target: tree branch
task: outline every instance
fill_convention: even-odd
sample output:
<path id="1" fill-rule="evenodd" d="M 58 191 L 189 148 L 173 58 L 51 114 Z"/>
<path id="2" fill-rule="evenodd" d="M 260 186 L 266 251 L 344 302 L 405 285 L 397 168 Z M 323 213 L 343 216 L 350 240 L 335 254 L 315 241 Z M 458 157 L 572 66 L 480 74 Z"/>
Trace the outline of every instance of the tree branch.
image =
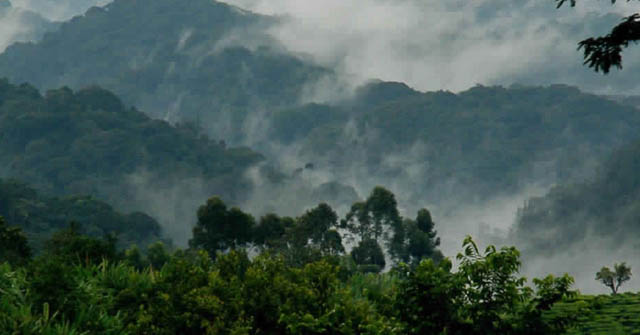
<path id="1" fill-rule="evenodd" d="M 623 22 L 612 29 L 611 33 L 605 36 L 596 38 L 591 38 L 581 41 L 578 45 L 578 50 L 584 49 L 584 64 L 595 69 L 596 73 L 602 70 L 603 73 L 607 74 L 612 66 L 622 69 L 622 60 L 621 53 L 623 48 L 627 48 L 630 42 L 636 42 L 640 40 L 640 12 L 623 19 Z"/>

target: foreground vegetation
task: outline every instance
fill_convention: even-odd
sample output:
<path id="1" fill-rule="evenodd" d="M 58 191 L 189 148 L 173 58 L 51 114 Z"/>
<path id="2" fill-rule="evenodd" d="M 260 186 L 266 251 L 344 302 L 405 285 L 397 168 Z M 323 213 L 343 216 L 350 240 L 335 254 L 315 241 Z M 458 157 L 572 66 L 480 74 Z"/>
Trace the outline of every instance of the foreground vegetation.
<path id="1" fill-rule="evenodd" d="M 6 253 L 10 249 L 21 250 L 15 245 L 4 243 L 8 232 L 15 238 L 21 231 L 0 224 L 0 315 L 0 327 L 8 334 L 387 334 L 639 334 L 640 295 L 629 293 L 607 296 L 585 296 L 569 290 L 571 277 L 534 279 L 535 293 L 517 276 L 518 252 L 514 248 L 487 249 L 487 253 L 479 253 L 471 240 L 465 240 L 465 251 L 459 255 L 460 269 L 452 271 L 451 262 L 446 259 L 438 264 L 427 258 L 414 267 L 399 265 L 387 274 L 361 273 L 346 256 L 325 258 L 299 266 L 292 265 L 280 254 L 265 252 L 251 259 L 241 250 L 219 255 L 214 261 L 205 251 L 191 250 L 168 251 L 162 244 L 152 245 L 143 257 L 135 247 L 118 253 L 111 242 L 83 236 L 68 230 L 59 231 L 48 243 L 47 255 L 30 259 L 27 252 Z"/>
<path id="2" fill-rule="evenodd" d="M 521 264 L 519 251 L 513 247 L 487 247 L 482 251 L 470 237 L 464 239 L 462 252 L 456 256 L 457 267 L 437 249 L 439 242 L 431 215 L 427 209 L 419 210 L 415 219 L 400 217 L 394 194 L 377 186 L 365 201 L 355 203 L 342 220 L 327 204 L 321 204 L 294 218 L 269 214 L 257 219 L 238 208 L 228 207 L 219 197 L 213 197 L 200 207 L 188 250 L 174 249 L 160 241 L 139 249 L 135 244 L 124 250 L 113 233 L 100 238 L 83 234 L 100 228 L 106 233 L 105 221 L 88 219 L 51 233 L 37 235 L 40 240 L 30 240 L 21 228 L 29 225 L 10 225 L 0 216 L 0 329 L 9 334 L 563 334 L 632 334 L 640 323 L 635 315 L 640 309 L 640 295 L 583 296 L 572 290 L 573 279 L 567 275 L 559 277 L 550 276 L 530 281 L 518 275 Z M 40 216 L 43 223 L 56 216 Z M 344 240 L 354 246 L 350 251 L 345 248 Z M 146 233 L 138 226 L 140 238 Z"/>
<path id="3" fill-rule="evenodd" d="M 54 233 L 35 258 L 21 229 L 0 221 L 0 328 L 11 334 L 368 334 L 562 334 L 576 317 L 571 309 L 546 314 L 556 302 L 576 296 L 570 289 L 574 279 L 568 276 L 535 279 L 530 283 L 518 274 L 520 253 L 513 247 L 496 248 L 490 245 L 482 252 L 470 237 L 464 240 L 463 251 L 457 257 L 458 269 L 436 249 L 439 243 L 429 210 L 421 209 L 415 220 L 399 216 L 394 194 L 378 186 L 365 201 L 354 203 L 350 212 L 341 221 L 328 205 L 322 204 L 295 218 L 267 215 L 258 220 L 236 208 L 229 208 L 216 196 L 200 207 L 189 250 L 170 250 L 161 243 L 154 243 L 143 251 L 134 246 L 124 251 L 118 249 L 113 234 L 101 239 L 80 234 L 75 225 Z M 342 240 L 353 240 L 355 247 L 347 253 Z"/>
<path id="4" fill-rule="evenodd" d="M 438 265 L 427 259 L 414 268 L 402 267 L 387 274 L 360 274 L 338 264 L 340 259 L 325 259 L 297 267 L 289 265 L 282 256 L 265 253 L 250 260 L 245 253 L 237 251 L 218 256 L 214 261 L 203 251 L 177 251 L 156 267 L 149 265 L 137 269 L 131 253 L 119 259 L 100 243 L 92 244 L 93 240 L 66 232 L 46 257 L 39 257 L 22 266 L 0 265 L 0 327 L 16 334 L 40 333 L 57 334 L 87 333 L 112 334 L 327 334 L 420 334 L 445 332 L 449 334 L 547 334 L 559 331 L 564 323 L 545 322 L 540 312 L 549 308 L 553 302 L 569 294 L 570 277 L 548 278 L 534 282 L 538 288 L 535 294 L 514 274 L 518 254 L 512 249 L 504 249 L 483 255 L 464 254 L 461 270 L 452 273 L 449 260 Z"/>

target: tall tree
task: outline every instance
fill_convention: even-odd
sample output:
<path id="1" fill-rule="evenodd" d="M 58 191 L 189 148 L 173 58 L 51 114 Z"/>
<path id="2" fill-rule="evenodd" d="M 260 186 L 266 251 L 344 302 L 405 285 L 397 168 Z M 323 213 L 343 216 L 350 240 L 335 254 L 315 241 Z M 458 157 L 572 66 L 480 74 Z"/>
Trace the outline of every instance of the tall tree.
<path id="1" fill-rule="evenodd" d="M 407 235 L 405 246 L 405 251 L 403 260 L 415 266 L 424 258 L 430 258 L 437 262 L 443 259 L 443 255 L 437 248 L 440 244 L 440 238 L 436 236 L 435 224 L 429 211 L 424 208 L 418 211 L 417 216 L 415 220 L 405 220 Z"/>
<path id="2" fill-rule="evenodd" d="M 197 210 L 198 223 L 193 229 L 193 238 L 189 241 L 189 245 L 193 248 L 201 248 L 207 251 L 213 259 L 217 252 L 244 246 L 251 241 L 251 234 L 254 228 L 255 222 L 253 217 L 237 208 L 228 209 L 225 203 L 218 197 L 214 196 L 206 201 L 208 202 Z"/>
<path id="3" fill-rule="evenodd" d="M 401 225 L 401 219 L 397 207 L 397 203 L 394 194 L 381 186 L 376 186 L 365 202 L 358 202 L 353 204 L 342 225 L 362 240 L 368 239 L 372 239 L 379 242 L 388 234 L 391 229 Z"/>
<path id="4" fill-rule="evenodd" d="M 355 237 L 359 239 L 359 245 L 353 250 L 352 255 L 357 263 L 362 265 L 369 261 L 376 260 L 376 266 L 385 263 L 378 260 L 381 257 L 384 261 L 384 253 L 377 250 L 382 250 L 381 245 L 385 244 L 393 258 L 400 258 L 401 251 L 399 246 L 404 239 L 405 234 L 402 219 L 397 208 L 397 202 L 393 193 L 380 186 L 376 186 L 366 200 L 367 201 L 354 203 L 342 223 L 342 227 L 346 228 Z"/>
<path id="5" fill-rule="evenodd" d="M 336 254 L 344 252 L 344 248 L 342 244 L 341 236 L 336 229 L 338 225 L 338 215 L 327 203 L 323 203 L 308 211 L 303 215 L 297 219 L 297 224 L 304 233 L 303 234 L 314 246 L 320 249 L 325 254 Z"/>
<path id="6" fill-rule="evenodd" d="M 629 267 L 624 262 L 619 264 L 614 264 L 614 269 L 613 271 L 607 267 L 602 267 L 600 271 L 596 273 L 596 280 L 600 282 L 611 289 L 613 295 L 617 294 L 619 289 L 622 284 L 630 279 L 632 274 L 631 272 L 631 268 Z"/>
<path id="7" fill-rule="evenodd" d="M 435 224 L 432 219 L 431 214 L 427 209 L 421 209 L 415 220 L 405 219 L 400 215 L 394 194 L 385 188 L 377 186 L 365 201 L 353 204 L 350 211 L 342 222 L 342 227 L 347 229 L 352 234 L 360 240 L 357 251 L 359 254 L 356 260 L 369 260 L 378 258 L 377 251 L 381 245 L 385 246 L 392 260 L 396 262 L 407 262 L 416 265 L 423 258 L 427 257 L 438 261 L 442 259 L 442 255 L 437 249 L 441 241 L 436 237 Z M 363 257 L 366 252 L 377 253 Z M 374 243 L 379 244 L 378 248 L 373 247 Z"/>
<path id="8" fill-rule="evenodd" d="M 622 68 L 622 58 L 621 54 L 623 49 L 628 47 L 631 42 L 638 42 L 640 39 L 640 13 L 635 13 L 623 19 L 622 22 L 615 26 L 610 33 L 604 36 L 596 37 L 592 37 L 579 42 L 578 49 L 584 49 L 584 63 L 595 70 L 596 72 L 601 71 L 605 74 L 609 72 L 611 67 Z M 577 0 L 556 0 L 558 9 L 568 1 L 573 8 L 576 4 Z M 612 5 L 616 3 L 616 0 L 611 0 Z"/>

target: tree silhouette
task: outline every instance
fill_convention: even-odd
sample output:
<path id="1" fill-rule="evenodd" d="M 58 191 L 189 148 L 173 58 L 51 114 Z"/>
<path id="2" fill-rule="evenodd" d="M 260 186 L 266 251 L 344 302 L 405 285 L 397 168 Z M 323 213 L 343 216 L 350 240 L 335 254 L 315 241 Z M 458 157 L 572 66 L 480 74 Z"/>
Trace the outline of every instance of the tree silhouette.
<path id="1" fill-rule="evenodd" d="M 19 227 L 9 227 L 0 215 L 0 264 L 4 262 L 8 262 L 12 264 L 24 264 L 31 256 L 31 251 L 28 245 L 27 239 L 25 235 Z"/>
<path id="2" fill-rule="evenodd" d="M 584 64 L 592 68 L 597 72 L 601 71 L 606 75 L 612 66 L 622 70 L 622 50 L 628 47 L 631 42 L 637 43 L 640 39 L 640 13 L 635 13 L 625 18 L 606 35 L 598 37 L 591 37 L 578 43 L 578 49 L 584 50 Z M 556 0 L 558 9 L 565 3 L 569 2 L 572 8 L 576 5 L 577 0 Z M 612 5 L 616 3 L 616 0 L 611 0 Z"/>
<path id="3" fill-rule="evenodd" d="M 612 271 L 607 267 L 603 267 L 600 271 L 596 273 L 596 279 L 611 289 L 613 294 L 617 294 L 620 286 L 625 282 L 629 280 L 632 274 L 630 267 L 626 266 L 624 262 L 620 264 L 614 264 L 614 270 Z"/>
<path id="4" fill-rule="evenodd" d="M 251 234 L 255 225 L 255 221 L 252 216 L 235 207 L 228 209 L 225 203 L 219 197 L 215 196 L 207 200 L 207 203 L 199 208 L 197 212 L 198 221 L 196 226 L 193 229 L 193 237 L 189 242 L 190 247 L 195 248 L 200 248 L 206 250 L 212 258 L 215 258 L 217 252 L 244 246 L 250 242 Z"/>

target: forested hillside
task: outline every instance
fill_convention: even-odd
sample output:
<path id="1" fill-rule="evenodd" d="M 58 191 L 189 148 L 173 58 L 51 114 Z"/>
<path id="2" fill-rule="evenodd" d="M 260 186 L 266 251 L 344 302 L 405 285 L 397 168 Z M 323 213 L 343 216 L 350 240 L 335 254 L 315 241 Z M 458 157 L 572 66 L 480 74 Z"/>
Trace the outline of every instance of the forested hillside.
<path id="1" fill-rule="evenodd" d="M 162 229 L 154 219 L 143 213 L 122 214 L 116 211 L 109 205 L 90 196 L 45 197 L 27 185 L 13 180 L 0 180 L 0 216 L 4 217 L 10 224 L 21 228 L 29 239 L 30 246 L 33 251 L 38 253 L 42 252 L 46 240 L 50 239 L 54 232 L 73 227 L 78 233 L 96 237 L 103 237 L 111 234 L 117 238 L 119 247 L 128 247 L 134 244 L 144 247 L 149 244 L 163 239 Z"/>
<path id="2" fill-rule="evenodd" d="M 96 84 L 115 92 L 128 105 L 134 105 L 154 117 L 171 121 L 196 120 L 217 131 L 217 139 L 238 140 L 242 138 L 242 124 L 249 109 L 287 106 L 297 103 L 306 85 L 317 80 L 329 71 L 302 61 L 283 51 L 264 31 L 276 19 L 253 14 L 219 2 L 206 0 L 183 1 L 173 0 L 143 1 L 117 0 L 104 7 L 93 7 L 85 14 L 62 24 L 60 29 L 47 35 L 39 43 L 20 43 L 12 45 L 0 57 L 0 76 L 7 77 L 14 83 L 28 82 L 40 89 L 50 89 L 65 86 L 77 89 Z"/>
<path id="3" fill-rule="evenodd" d="M 421 93 L 401 83 L 377 82 L 360 87 L 348 98 L 326 104 L 300 105 L 316 82 L 333 73 L 287 51 L 266 33 L 279 18 L 257 15 L 216 1 L 198 0 L 186 4 L 174 0 L 144 1 L 117 0 L 103 8 L 96 7 L 66 23 L 56 32 L 48 34 L 41 43 L 16 43 L 0 56 L 0 76 L 6 76 L 14 83 L 26 81 L 40 88 L 54 88 L 65 85 L 75 88 L 98 84 L 116 93 L 128 105 L 134 105 L 150 116 L 174 122 L 188 120 L 214 140 L 245 144 L 262 153 L 286 175 L 306 166 L 314 167 L 298 177 L 310 180 L 315 185 L 337 181 L 362 191 L 379 184 L 392 185 L 417 206 L 425 202 L 445 202 L 462 194 L 470 201 L 516 192 L 530 183 L 548 184 L 569 179 L 580 179 L 592 172 L 596 161 L 613 148 L 636 138 L 640 119 L 638 112 L 631 106 L 624 107 L 594 95 L 585 94 L 574 88 L 558 85 L 543 88 L 515 86 L 508 88 L 478 86 L 456 94 L 444 91 Z M 292 201 L 285 197 L 274 202 L 280 204 Z M 280 205 L 262 206 L 283 210 Z"/>
<path id="4" fill-rule="evenodd" d="M 286 207 L 285 213 L 293 213 L 320 202 L 346 206 L 359 198 L 353 188 L 334 181 L 326 181 L 316 185 L 303 180 L 300 175 L 302 170 L 285 173 L 272 166 L 264 165 L 264 156 L 244 147 L 228 148 L 224 141 L 212 141 L 194 124 L 171 125 L 164 121 L 154 120 L 134 108 L 127 108 L 113 93 L 97 87 L 91 87 L 74 92 L 67 88 L 48 91 L 43 97 L 34 87 L 27 85 L 14 86 L 1 79 L 0 84 L 0 177 L 14 178 L 26 183 L 48 196 L 89 195 L 94 196 L 124 211 L 144 211 L 162 222 L 170 236 L 182 243 L 186 242 L 186 233 L 194 222 L 194 212 L 198 203 L 216 193 L 234 204 L 245 203 L 260 214 Z"/>
<path id="5" fill-rule="evenodd" d="M 625 246 L 630 247 L 637 246 L 636 241 L 640 233 L 640 175 L 640 142 L 635 142 L 618 150 L 602 163 L 595 177 L 580 183 L 560 184 L 543 197 L 530 199 L 520 211 L 514 230 L 515 237 L 519 239 L 523 245 L 527 245 L 543 254 L 555 254 L 560 253 L 573 246 L 591 240 L 598 240 L 597 247 L 607 249 L 612 251 Z"/>
<path id="6" fill-rule="evenodd" d="M 583 178 L 595 169 L 595 162 L 615 148 L 637 138 L 640 130 L 640 112 L 630 106 L 624 106 L 594 95 L 582 93 L 576 88 L 559 85 L 544 87 L 475 87 L 457 94 L 446 92 L 416 92 L 403 84 L 380 82 L 361 87 L 353 98 L 338 105 L 312 105 L 276 112 L 272 115 L 271 140 L 296 148 L 295 155 L 333 172 L 337 179 L 348 178 L 358 171 L 354 179 L 363 185 L 369 180 L 397 185 L 407 193 L 416 192 L 430 200 L 468 197 L 472 202 L 475 197 L 487 198 L 500 193 L 507 194 L 530 182 L 550 183 Z M 276 154 L 263 149 L 267 155 Z"/>
<path id="7" fill-rule="evenodd" d="M 219 194 L 230 200 L 238 200 L 249 191 L 252 185 L 244 176 L 248 169 L 263 160 L 262 156 L 246 148 L 226 148 L 225 144 L 210 140 L 199 134 L 196 128 L 187 126 L 174 127 L 163 121 L 153 120 L 135 109 L 126 107 L 114 94 L 99 88 L 88 88 L 74 92 L 67 88 L 48 91 L 44 97 L 34 88 L 28 85 L 15 86 L 0 80 L 0 176 L 16 178 L 49 195 L 63 195 L 80 194 L 93 195 L 127 211 L 141 210 L 182 225 L 191 225 L 182 216 L 193 212 L 196 203 L 212 194 Z"/>

